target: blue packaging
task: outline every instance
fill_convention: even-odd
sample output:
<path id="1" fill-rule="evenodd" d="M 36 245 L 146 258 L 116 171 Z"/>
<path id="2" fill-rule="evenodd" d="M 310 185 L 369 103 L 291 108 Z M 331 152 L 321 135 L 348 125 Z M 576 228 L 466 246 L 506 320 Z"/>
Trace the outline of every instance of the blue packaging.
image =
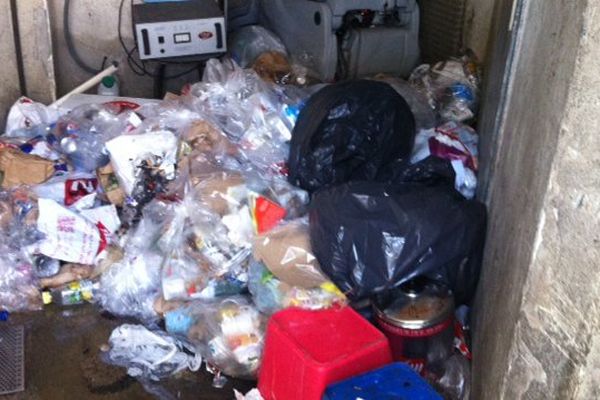
<path id="1" fill-rule="evenodd" d="M 167 312 L 164 316 L 166 329 L 169 333 L 178 335 L 182 335 L 186 336 L 191 328 L 194 324 L 195 320 L 192 316 L 188 314 L 188 310 L 185 308 L 181 308 L 171 311 Z"/>
<path id="2" fill-rule="evenodd" d="M 353 400 L 357 399 L 366 400 L 443 400 L 443 397 L 436 392 L 423 378 L 411 369 L 408 365 L 401 363 L 394 363 L 374 371 L 345 380 L 329 386 L 323 396 L 323 400 Z"/>

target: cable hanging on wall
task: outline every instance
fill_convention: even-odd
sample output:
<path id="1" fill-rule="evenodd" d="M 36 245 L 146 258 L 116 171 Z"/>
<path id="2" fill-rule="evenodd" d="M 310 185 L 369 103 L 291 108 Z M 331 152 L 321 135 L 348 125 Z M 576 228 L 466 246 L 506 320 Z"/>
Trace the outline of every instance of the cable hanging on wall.
<path id="1" fill-rule="evenodd" d="M 80 68 L 86 72 L 92 74 L 96 74 L 100 72 L 103 68 L 106 62 L 107 58 L 106 56 L 104 57 L 100 68 L 95 68 L 86 63 L 81 57 L 78 52 L 73 42 L 72 35 L 70 29 L 70 12 L 71 0 L 65 0 L 63 8 L 63 26 L 64 36 L 67 48 L 71 57 Z"/>

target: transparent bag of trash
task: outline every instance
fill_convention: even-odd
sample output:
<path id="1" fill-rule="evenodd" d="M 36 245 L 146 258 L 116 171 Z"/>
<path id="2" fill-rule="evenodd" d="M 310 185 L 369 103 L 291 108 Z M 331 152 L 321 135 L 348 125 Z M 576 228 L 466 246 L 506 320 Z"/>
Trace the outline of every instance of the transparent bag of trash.
<path id="1" fill-rule="evenodd" d="M 456 353 L 447 359 L 441 362 L 428 366 L 424 376 L 438 392 L 447 400 L 466 400 L 470 399 L 471 381 L 471 370 L 469 361 L 462 354 Z"/>
<path id="2" fill-rule="evenodd" d="M 42 309 L 42 299 L 37 279 L 36 279 L 33 266 L 29 263 L 20 255 L 18 250 L 13 249 L 6 245 L 5 241 L 2 237 L 0 245 L 0 250 L 3 256 L 0 260 L 0 310 L 6 310 L 10 312 L 21 311 L 30 311 Z"/>
<path id="3" fill-rule="evenodd" d="M 248 288 L 253 297 L 253 301 L 257 308 L 264 314 L 269 315 L 288 307 L 298 307 L 313 310 L 325 309 L 337 305 L 342 305 L 346 303 L 346 299 L 342 292 L 331 282 L 327 280 L 315 287 L 307 288 L 298 286 L 294 286 L 277 278 L 270 270 L 265 267 L 263 263 L 256 261 L 252 261 L 249 268 L 249 277 Z"/>
<path id="4" fill-rule="evenodd" d="M 477 113 L 479 98 L 479 89 L 481 82 L 480 72 L 474 55 L 466 55 L 459 58 L 454 58 L 431 65 L 424 64 L 416 68 L 409 78 L 409 82 L 426 96 L 430 107 L 437 112 L 442 121 L 451 121 L 462 122 L 473 119 Z"/>
<path id="5" fill-rule="evenodd" d="M 57 121 L 54 131 L 57 142 L 57 148 L 66 156 L 77 171 L 91 172 L 108 164 L 109 157 L 105 147 L 106 142 L 118 136 L 137 128 L 142 121 L 139 115 L 134 110 L 125 110 L 106 104 L 87 104 L 75 108 L 70 113 L 63 116 Z"/>
<path id="6" fill-rule="evenodd" d="M 287 54 L 286 48 L 280 39 L 274 33 L 263 27 L 258 25 L 250 25 L 234 31 L 230 40 L 229 49 L 232 58 L 243 68 L 249 68 L 262 53 L 271 51 L 280 53 L 284 55 Z"/>
<path id="7" fill-rule="evenodd" d="M 264 337 L 264 318 L 246 297 L 240 296 L 235 296 L 212 302 L 193 301 L 184 307 L 165 313 L 165 323 L 168 333 L 184 337 L 196 347 L 208 362 L 226 374 L 235 377 L 255 377 L 261 359 Z"/>
<path id="8" fill-rule="evenodd" d="M 158 250 L 157 242 L 161 234 L 162 222 L 171 211 L 167 204 L 157 201 L 148 205 L 144 211 L 144 216 L 136 229 L 128 233 L 123 239 L 125 246 L 125 253 L 123 259 L 109 267 L 100 278 L 100 287 L 97 297 L 99 304 L 106 310 L 115 315 L 135 317 L 145 321 L 156 321 L 157 315 L 153 307 L 156 299 L 160 294 L 161 282 L 161 266 L 163 259 L 163 254 Z"/>

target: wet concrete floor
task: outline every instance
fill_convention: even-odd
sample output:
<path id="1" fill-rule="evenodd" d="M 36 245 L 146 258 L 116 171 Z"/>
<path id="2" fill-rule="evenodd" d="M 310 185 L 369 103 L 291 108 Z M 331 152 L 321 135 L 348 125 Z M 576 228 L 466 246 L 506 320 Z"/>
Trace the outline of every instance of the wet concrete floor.
<path id="1" fill-rule="evenodd" d="M 93 305 L 83 305 L 68 307 L 48 306 L 41 312 L 22 314 L 11 314 L 8 323 L 24 325 L 26 334 L 25 344 L 26 362 L 25 374 L 26 390 L 19 394 L 0 396 L 0 400 L 88 400 L 153 399 L 157 398 L 207 400 L 233 399 L 233 387 L 245 393 L 257 383 L 230 379 L 222 390 L 212 387 L 212 375 L 205 371 L 204 366 L 197 372 L 185 372 L 178 376 L 160 382 L 150 389 L 161 393 L 161 396 L 151 394 L 137 381 L 127 376 L 124 369 L 104 364 L 100 359 L 100 347 L 107 342 L 113 328 L 127 321 L 119 320 L 103 314 Z"/>

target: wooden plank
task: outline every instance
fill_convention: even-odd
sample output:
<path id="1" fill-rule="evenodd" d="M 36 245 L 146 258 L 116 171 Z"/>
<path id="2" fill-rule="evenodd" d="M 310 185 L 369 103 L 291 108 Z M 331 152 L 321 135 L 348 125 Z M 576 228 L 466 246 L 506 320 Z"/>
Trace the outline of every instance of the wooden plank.
<path id="1" fill-rule="evenodd" d="M 18 15 L 21 47 L 23 59 L 27 95 L 34 100 L 49 104 L 56 99 L 56 85 L 51 32 L 47 0 L 28 0 L 26 1 L 18 1 L 17 11 Z"/>
<path id="2" fill-rule="evenodd" d="M 0 0 L 0 37 L 0 58 L 2 61 L 2 73 L 0 73 L 0 134 L 4 131 L 6 116 L 10 107 L 20 94 L 16 59 L 15 46 L 11 16 L 10 0 Z"/>

